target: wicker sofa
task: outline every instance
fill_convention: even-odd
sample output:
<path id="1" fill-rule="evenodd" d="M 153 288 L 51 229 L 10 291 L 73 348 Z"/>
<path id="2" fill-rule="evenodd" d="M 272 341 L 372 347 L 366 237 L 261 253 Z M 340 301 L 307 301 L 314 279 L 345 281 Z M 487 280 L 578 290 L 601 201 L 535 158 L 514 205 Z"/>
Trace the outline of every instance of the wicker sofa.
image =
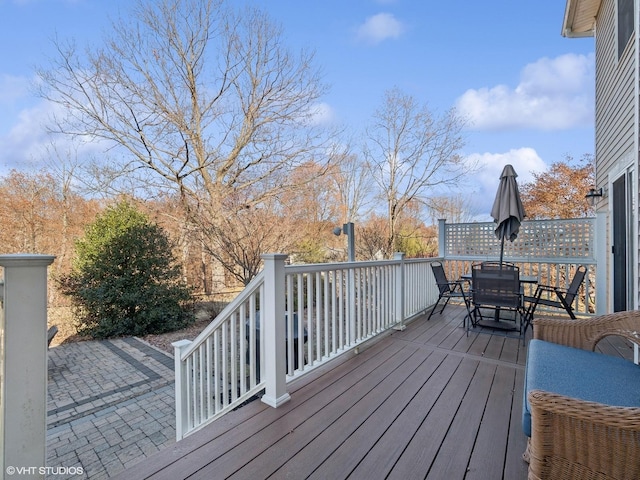
<path id="1" fill-rule="evenodd" d="M 621 358 L 593 352 L 599 340 L 610 335 L 619 335 L 640 344 L 640 311 L 627 311 L 586 319 L 537 319 L 533 322 L 534 339 L 530 342 L 527 357 L 523 411 L 523 431 L 530 437 L 525 459 L 529 461 L 529 479 L 640 479 L 640 366 Z"/>

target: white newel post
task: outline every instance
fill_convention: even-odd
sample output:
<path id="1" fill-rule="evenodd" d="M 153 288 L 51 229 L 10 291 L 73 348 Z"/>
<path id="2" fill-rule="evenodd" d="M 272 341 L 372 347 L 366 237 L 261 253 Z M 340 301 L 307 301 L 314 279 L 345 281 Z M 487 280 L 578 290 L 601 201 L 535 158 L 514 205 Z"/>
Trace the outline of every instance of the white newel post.
<path id="1" fill-rule="evenodd" d="M 446 254 L 446 219 L 438 219 L 438 249 L 439 251 L 438 256 L 444 259 Z"/>
<path id="2" fill-rule="evenodd" d="M 182 361 L 182 352 L 188 348 L 192 342 L 188 340 L 180 340 L 171 344 L 174 348 L 175 396 L 176 426 L 176 441 L 181 441 L 184 437 L 185 433 L 190 426 L 188 422 L 190 405 L 188 400 L 189 396 L 188 374 L 185 362 Z"/>
<path id="3" fill-rule="evenodd" d="M 40 467 L 46 467 L 47 391 L 47 347 L 47 268 L 56 258 L 49 255 L 17 254 L 13 255 L 0 255 L 0 266 L 4 268 L 3 315 L 0 315 L 0 376 L 0 447 L 2 451 L 0 469 L 3 475 L 9 467 L 27 468 L 28 475 L 22 478 L 44 478 L 44 474 L 39 473 Z"/>
<path id="4" fill-rule="evenodd" d="M 288 255 L 280 254 L 266 254 L 262 255 L 264 262 L 264 298 L 260 298 L 261 306 L 261 327 L 264 331 L 265 391 L 261 401 L 275 408 L 289 401 L 290 397 L 286 389 L 286 376 L 285 353 L 286 346 L 285 313 L 285 261 Z"/>
<path id="5" fill-rule="evenodd" d="M 396 252 L 394 255 L 394 260 L 398 261 L 395 274 L 395 290 L 394 295 L 396 300 L 395 309 L 395 320 L 396 324 L 393 328 L 397 330 L 403 330 L 407 327 L 404 325 L 405 313 L 405 304 L 404 300 L 405 296 L 405 276 L 404 265 L 405 254 L 401 252 Z"/>

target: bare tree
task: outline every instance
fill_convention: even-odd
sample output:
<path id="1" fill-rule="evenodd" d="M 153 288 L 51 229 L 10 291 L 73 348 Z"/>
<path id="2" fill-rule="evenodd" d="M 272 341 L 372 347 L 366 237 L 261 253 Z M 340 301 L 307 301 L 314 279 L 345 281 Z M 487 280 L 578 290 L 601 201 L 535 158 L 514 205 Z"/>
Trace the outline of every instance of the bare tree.
<path id="1" fill-rule="evenodd" d="M 237 205 L 234 211 L 229 211 L 216 222 L 208 223 L 202 233 L 208 241 L 202 240 L 208 254 L 223 264 L 232 277 L 245 285 L 261 270 L 261 254 L 269 252 L 282 251 L 289 251 L 294 243 L 296 238 L 294 234 L 296 226 L 291 222 L 284 221 L 283 217 L 274 213 L 273 202 L 264 202 L 258 207 L 252 207 L 245 204 Z"/>
<path id="2" fill-rule="evenodd" d="M 113 23 L 112 35 L 102 47 L 79 54 L 74 45 L 56 41 L 57 55 L 51 69 L 40 71 L 41 95 L 61 106 L 65 115 L 55 119 L 53 131 L 103 141 L 111 148 L 110 157 L 123 159 L 110 172 L 119 171 L 147 186 L 177 193 L 190 219 L 207 240 L 209 250 L 220 258 L 236 262 L 235 253 L 217 250 L 250 239 L 235 221 L 238 208 L 258 209 L 284 189 L 292 187 L 287 177 L 289 170 L 313 158 L 318 163 L 318 149 L 322 144 L 321 134 L 314 122 L 315 106 L 324 89 L 313 63 L 313 54 L 303 51 L 296 55 L 284 47 L 281 30 L 257 9 L 232 11 L 223 0 L 161 0 L 137 2 L 130 21 L 121 19 Z M 232 273 L 237 271 L 235 263 L 223 264 Z"/>
<path id="3" fill-rule="evenodd" d="M 81 166 L 77 152 L 77 146 L 69 145 L 64 149 L 52 142 L 47 148 L 48 157 L 45 163 L 53 181 L 51 186 L 58 189 L 57 195 L 59 203 L 59 214 L 49 220 L 53 221 L 57 218 L 60 223 L 58 227 L 61 235 L 58 247 L 56 262 L 53 268 L 67 268 L 70 263 L 69 259 L 75 238 L 71 234 L 76 233 L 85 225 L 79 222 L 87 222 L 91 219 L 76 214 L 76 210 L 90 203 L 82 199 L 73 181 L 79 177 L 76 172 Z"/>
<path id="4" fill-rule="evenodd" d="M 430 212 L 431 224 L 436 225 L 438 219 L 445 219 L 451 223 L 464 223 L 472 221 L 474 212 L 472 202 L 470 198 L 459 195 L 455 196 L 437 196 L 433 197 L 428 200 L 428 208 Z"/>
<path id="5" fill-rule="evenodd" d="M 436 193 L 438 187 L 456 185 L 469 170 L 459 152 L 465 143 L 462 134 L 464 122 L 452 109 L 440 118 L 436 118 L 426 106 L 419 105 L 414 98 L 395 88 L 386 92 L 382 106 L 374 113 L 372 126 L 367 130 L 365 156 L 378 189 L 379 196 L 385 201 L 387 208 L 388 234 L 384 253 L 388 256 L 394 251 L 397 235 L 397 226 L 402 217 L 403 212 L 409 204 L 416 201 L 425 204 L 429 195 Z"/>
<path id="6" fill-rule="evenodd" d="M 357 257 L 367 260 L 378 260 L 383 253 L 386 246 L 388 234 L 387 230 L 388 222 L 384 218 L 373 213 L 367 220 L 356 225 L 356 249 Z"/>
<path id="7" fill-rule="evenodd" d="M 339 152 L 336 156 L 336 161 L 332 163 L 334 167 L 333 174 L 339 195 L 341 208 L 341 220 L 343 223 L 356 221 L 367 214 L 366 208 L 370 200 L 369 195 L 371 192 L 371 185 L 369 173 L 365 163 L 359 156 L 345 149 L 343 152 Z"/>
<path id="8" fill-rule="evenodd" d="M 324 167 L 313 162 L 309 162 L 292 171 L 289 178 L 297 184 L 306 184 L 305 188 L 300 188 L 288 191 L 279 197 L 282 210 L 282 215 L 298 223 L 299 229 L 314 237 L 318 237 L 317 227 L 335 219 L 338 214 L 339 206 L 335 184 L 332 173 L 338 167 L 335 163 L 327 175 Z"/>

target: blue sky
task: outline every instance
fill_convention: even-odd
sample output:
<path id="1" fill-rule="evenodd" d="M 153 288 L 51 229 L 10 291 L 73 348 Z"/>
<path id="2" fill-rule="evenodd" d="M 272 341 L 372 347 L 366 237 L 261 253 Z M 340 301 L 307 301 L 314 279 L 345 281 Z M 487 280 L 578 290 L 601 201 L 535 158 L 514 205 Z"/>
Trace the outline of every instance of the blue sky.
<path id="1" fill-rule="evenodd" d="M 560 35 L 565 3 L 561 0 L 528 1 L 496 0 L 486 2 L 417 0 L 248 0 L 269 13 L 272 19 L 283 26 L 288 47 L 315 49 L 317 63 L 331 89 L 322 102 L 327 122 L 342 124 L 355 132 L 365 124 L 382 101 L 384 91 L 396 87 L 427 104 L 434 113 L 441 113 L 452 107 L 470 119 L 464 155 L 482 166 L 466 190 L 489 204 L 493 198 L 500 171 L 507 162 L 513 164 L 521 181 L 531 180 L 530 171 L 540 172 L 568 154 L 576 158 L 594 151 L 594 39 L 567 39 Z M 79 45 L 100 43 L 102 32 L 109 28 L 110 20 L 129 10 L 130 0 L 0 0 L 0 42 L 4 46 L 0 61 L 0 168 L 32 168 L 46 155 L 44 146 L 48 143 L 40 123 L 46 119 L 47 106 L 32 95 L 29 86 L 34 78 L 34 69 L 53 54 L 50 38 L 55 34 L 63 38 L 74 38 Z M 232 0 L 237 5 L 245 4 L 244 0 Z"/>

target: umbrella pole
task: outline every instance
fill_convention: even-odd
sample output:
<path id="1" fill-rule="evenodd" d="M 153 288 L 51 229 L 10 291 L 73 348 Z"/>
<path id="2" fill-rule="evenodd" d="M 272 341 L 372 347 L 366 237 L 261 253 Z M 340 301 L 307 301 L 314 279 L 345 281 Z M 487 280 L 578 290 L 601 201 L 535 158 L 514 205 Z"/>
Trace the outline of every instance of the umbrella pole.
<path id="1" fill-rule="evenodd" d="M 499 263 L 499 270 L 502 270 L 503 267 L 502 262 L 503 264 L 504 248 L 504 235 L 502 235 L 501 238 L 501 245 Z M 498 322 L 500 318 L 500 309 L 501 308 L 497 307 L 494 314 L 494 319 L 497 323 Z"/>

